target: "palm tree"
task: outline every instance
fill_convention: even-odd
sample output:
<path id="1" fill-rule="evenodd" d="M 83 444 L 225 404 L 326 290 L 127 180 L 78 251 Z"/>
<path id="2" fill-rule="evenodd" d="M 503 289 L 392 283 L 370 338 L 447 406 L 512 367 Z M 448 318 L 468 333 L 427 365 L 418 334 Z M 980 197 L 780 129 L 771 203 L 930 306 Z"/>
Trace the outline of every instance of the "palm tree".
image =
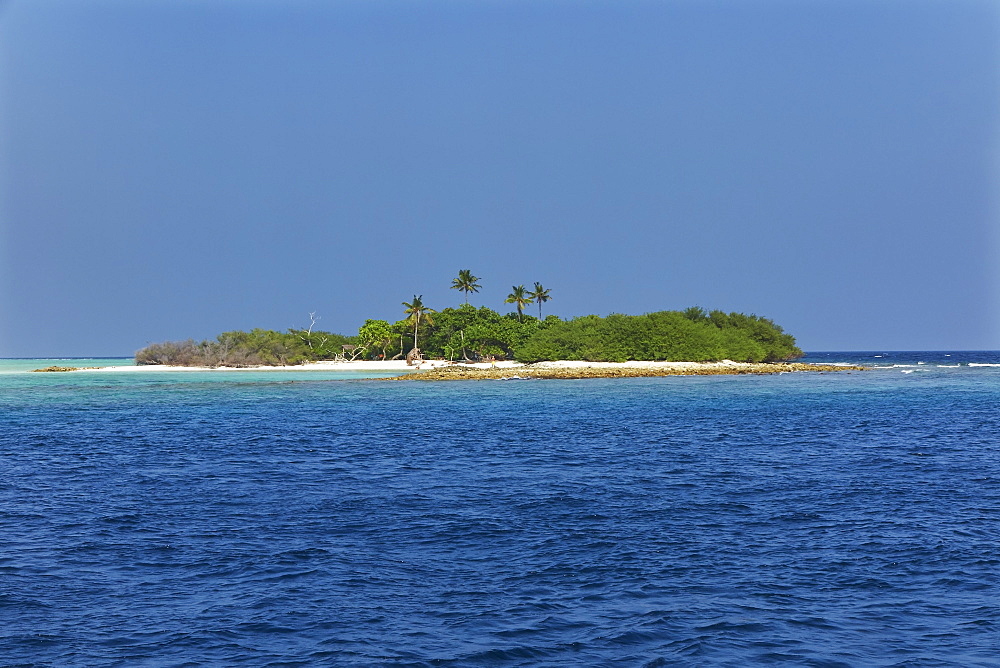
<path id="1" fill-rule="evenodd" d="M 544 289 L 542 285 L 538 282 L 534 282 L 534 291 L 527 294 L 537 302 L 539 311 L 539 320 L 542 320 L 542 304 L 552 299 L 549 289 Z"/>
<path id="2" fill-rule="evenodd" d="M 422 301 L 422 295 L 414 295 L 412 303 L 403 302 L 402 305 L 407 308 L 403 312 L 409 315 L 409 319 L 413 324 L 413 329 L 414 347 L 419 353 L 418 340 L 418 330 L 421 319 L 425 319 L 428 324 L 433 324 L 433 320 L 430 314 L 436 311 L 425 306 Z"/>
<path id="3" fill-rule="evenodd" d="M 512 286 L 512 292 L 505 301 L 505 303 L 512 303 L 516 305 L 520 321 L 523 321 L 523 309 L 525 305 L 534 302 L 530 295 L 526 293 L 526 288 L 522 285 L 518 286 Z"/>
<path id="4" fill-rule="evenodd" d="M 469 293 L 475 293 L 479 291 L 480 285 L 477 281 L 481 279 L 471 274 L 471 270 L 464 269 L 459 271 L 458 276 L 453 282 L 451 289 L 462 290 L 465 294 L 465 303 L 468 304 L 468 299 Z"/>

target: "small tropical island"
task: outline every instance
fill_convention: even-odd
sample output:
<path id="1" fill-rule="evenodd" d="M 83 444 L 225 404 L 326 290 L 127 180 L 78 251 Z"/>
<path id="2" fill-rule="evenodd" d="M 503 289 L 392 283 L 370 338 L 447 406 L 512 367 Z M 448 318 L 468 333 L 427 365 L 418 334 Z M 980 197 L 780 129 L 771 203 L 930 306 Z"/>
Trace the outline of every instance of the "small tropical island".
<path id="1" fill-rule="evenodd" d="M 421 294 L 401 303 L 403 318 L 395 322 L 368 318 L 354 336 L 316 329 L 319 318 L 311 312 L 309 327 L 278 330 L 227 331 L 208 341 L 172 341 L 148 345 L 135 354 L 135 364 L 177 367 L 232 368 L 286 367 L 327 362 L 390 362 L 404 359 L 408 368 L 419 371 L 402 377 L 429 380 L 484 378 L 564 378 L 759 373 L 842 370 L 846 367 L 792 363 L 803 354 L 792 337 L 771 320 L 758 316 L 692 307 L 679 311 L 662 311 L 637 315 L 582 316 L 566 320 L 543 312 L 543 306 L 552 299 L 551 291 L 536 282 L 532 289 L 514 285 L 505 302 L 515 309 L 505 315 L 484 306 L 474 307 L 468 297 L 481 289 L 480 278 L 463 268 L 449 286 L 465 294 L 462 304 L 435 310 L 424 304 Z M 537 317 L 524 311 L 532 304 L 537 305 Z"/>

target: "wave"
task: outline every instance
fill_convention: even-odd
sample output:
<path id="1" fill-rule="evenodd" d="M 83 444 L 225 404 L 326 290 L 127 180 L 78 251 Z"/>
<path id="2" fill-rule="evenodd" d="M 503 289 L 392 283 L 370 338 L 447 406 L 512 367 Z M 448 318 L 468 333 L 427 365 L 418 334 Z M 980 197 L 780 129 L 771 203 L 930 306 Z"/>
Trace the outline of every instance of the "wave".
<path id="1" fill-rule="evenodd" d="M 967 364 L 970 367 L 1000 367 L 1000 363 L 977 363 L 971 362 Z"/>

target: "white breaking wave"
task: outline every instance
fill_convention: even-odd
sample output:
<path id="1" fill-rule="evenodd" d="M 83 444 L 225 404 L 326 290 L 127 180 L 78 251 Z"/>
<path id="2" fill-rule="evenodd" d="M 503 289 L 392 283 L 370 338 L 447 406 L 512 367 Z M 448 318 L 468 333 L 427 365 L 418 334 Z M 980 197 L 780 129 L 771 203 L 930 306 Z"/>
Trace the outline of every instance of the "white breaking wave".
<path id="1" fill-rule="evenodd" d="M 1000 367 L 1000 363 L 974 363 L 970 362 L 967 366 L 974 367 Z"/>

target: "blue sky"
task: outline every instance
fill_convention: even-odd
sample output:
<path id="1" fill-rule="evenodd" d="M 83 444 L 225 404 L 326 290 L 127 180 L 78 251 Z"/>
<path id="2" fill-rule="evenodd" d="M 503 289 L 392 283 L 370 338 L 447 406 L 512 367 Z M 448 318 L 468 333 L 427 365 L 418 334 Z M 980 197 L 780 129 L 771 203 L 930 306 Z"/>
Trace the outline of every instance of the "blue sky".
<path id="1" fill-rule="evenodd" d="M 396 320 L 414 293 L 435 309 L 462 301 L 449 282 L 464 267 L 482 278 L 483 289 L 472 301 L 501 310 L 512 285 L 540 281 L 553 292 L 547 311 L 563 316 L 703 307 L 763 314 L 783 325 L 806 350 L 1000 349 L 1000 141 L 1000 4 L 984 1 L 626 1 L 338 2 L 202 0 L 0 0 L 0 356 L 128 355 L 152 341 L 211 337 L 227 329 L 303 327 L 314 310 L 322 328 L 350 334 L 368 317 Z"/>

